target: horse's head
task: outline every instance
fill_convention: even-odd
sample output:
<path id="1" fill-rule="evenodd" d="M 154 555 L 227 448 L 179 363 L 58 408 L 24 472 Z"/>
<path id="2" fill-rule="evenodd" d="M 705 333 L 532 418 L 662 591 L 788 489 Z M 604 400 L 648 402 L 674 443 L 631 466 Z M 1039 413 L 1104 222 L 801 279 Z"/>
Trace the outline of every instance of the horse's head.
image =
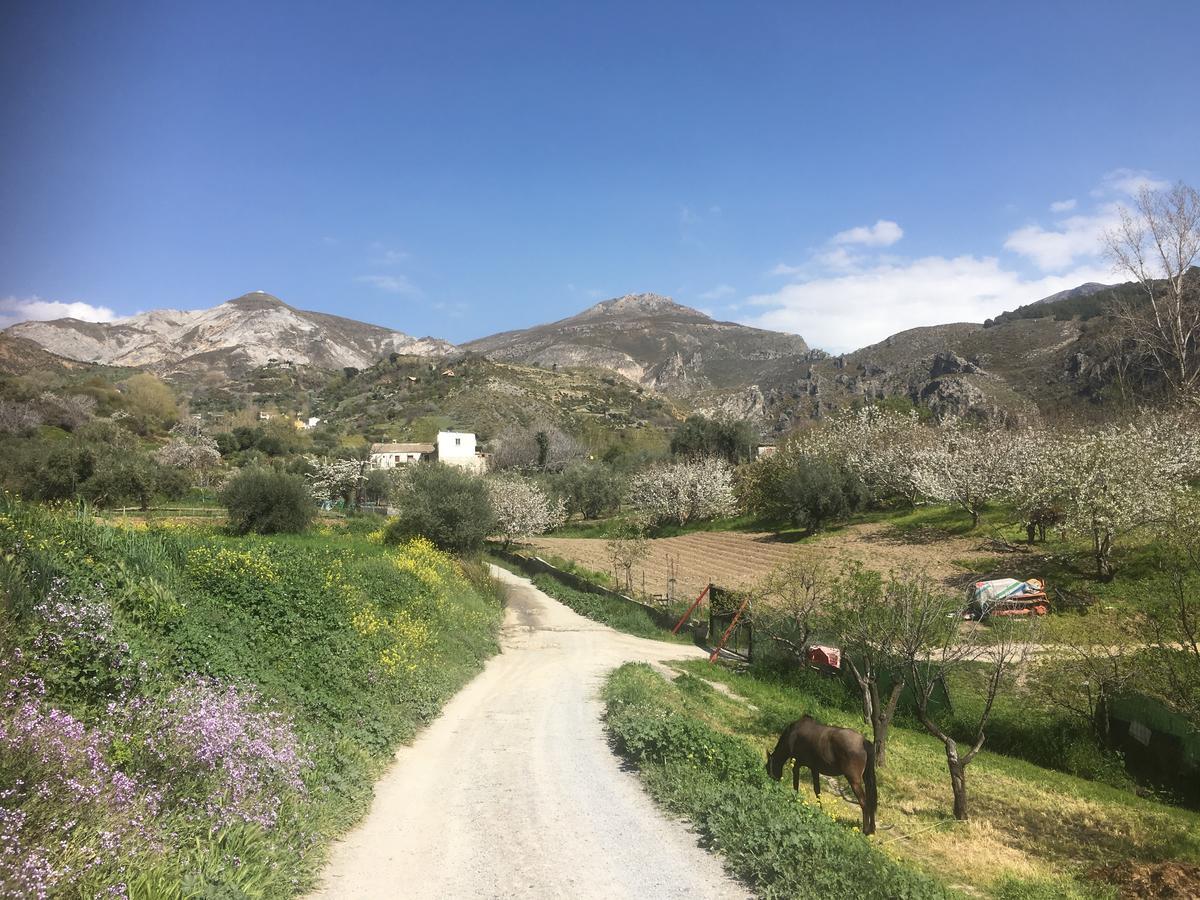
<path id="1" fill-rule="evenodd" d="M 777 781 L 781 780 L 783 772 L 783 761 L 777 764 L 770 751 L 766 752 L 766 772 L 772 778 Z"/>

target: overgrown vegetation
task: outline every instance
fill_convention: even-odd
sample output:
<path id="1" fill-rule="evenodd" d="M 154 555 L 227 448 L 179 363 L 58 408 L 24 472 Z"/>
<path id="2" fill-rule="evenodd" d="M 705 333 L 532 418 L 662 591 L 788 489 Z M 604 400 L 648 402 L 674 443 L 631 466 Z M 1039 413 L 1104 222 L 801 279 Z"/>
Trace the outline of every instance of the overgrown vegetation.
<path id="1" fill-rule="evenodd" d="M 0 706 L 0 891 L 10 896 L 271 897 L 292 895 L 311 885 L 329 841 L 365 812 L 373 783 L 399 742 L 408 740 L 494 651 L 501 608 L 489 578 L 418 540 L 390 549 L 356 523 L 299 536 L 236 537 L 193 529 L 127 529 L 96 524 L 88 517 L 6 501 L 0 520 L 0 570 L 5 598 L 0 620 L 0 663 L 5 687 Z"/>

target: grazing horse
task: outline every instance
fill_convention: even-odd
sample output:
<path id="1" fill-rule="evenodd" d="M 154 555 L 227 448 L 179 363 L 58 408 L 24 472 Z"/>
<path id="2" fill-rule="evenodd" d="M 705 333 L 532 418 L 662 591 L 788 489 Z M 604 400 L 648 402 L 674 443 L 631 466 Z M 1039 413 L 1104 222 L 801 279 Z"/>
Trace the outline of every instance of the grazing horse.
<path id="1" fill-rule="evenodd" d="M 874 833 L 877 804 L 877 791 L 874 744 L 854 729 L 823 725 L 807 715 L 786 726 L 774 750 L 767 754 L 767 773 L 777 781 L 781 780 L 786 760 L 794 759 L 793 781 L 795 791 L 799 791 L 801 766 L 810 768 L 814 792 L 820 798 L 820 775 L 845 775 L 861 806 L 863 818 L 862 832 L 865 836 Z"/>

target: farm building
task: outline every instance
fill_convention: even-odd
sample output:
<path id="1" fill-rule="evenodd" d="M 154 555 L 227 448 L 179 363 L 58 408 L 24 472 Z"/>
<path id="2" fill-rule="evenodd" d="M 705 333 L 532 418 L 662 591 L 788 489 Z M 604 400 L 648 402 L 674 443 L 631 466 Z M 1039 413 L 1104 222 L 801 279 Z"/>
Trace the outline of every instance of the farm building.
<path id="1" fill-rule="evenodd" d="M 426 443 L 375 443 L 370 447 L 370 464 L 372 469 L 390 469 L 426 458 L 431 458 L 435 451 L 435 445 Z"/>
<path id="2" fill-rule="evenodd" d="M 435 443 L 373 443 L 370 450 L 370 464 L 373 469 L 389 469 L 424 460 L 435 460 L 480 474 L 486 470 L 486 457 L 476 449 L 476 437 L 474 433 L 458 432 L 439 432 Z"/>

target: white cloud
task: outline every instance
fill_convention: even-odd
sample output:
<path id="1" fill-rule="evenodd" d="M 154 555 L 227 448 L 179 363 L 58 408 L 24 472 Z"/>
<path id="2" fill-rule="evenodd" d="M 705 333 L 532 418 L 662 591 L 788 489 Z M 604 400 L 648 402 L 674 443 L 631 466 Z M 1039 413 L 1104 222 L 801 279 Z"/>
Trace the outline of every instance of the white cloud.
<path id="1" fill-rule="evenodd" d="M 717 285 L 711 289 L 698 295 L 698 299 L 706 301 L 713 301 L 736 294 L 736 290 L 733 286 L 723 283 Z"/>
<path id="2" fill-rule="evenodd" d="M 1038 224 L 1027 225 L 1011 233 L 1003 244 L 1005 248 L 1026 258 L 1043 271 L 1049 272 L 1062 270 L 1079 263 L 1080 259 L 1097 259 L 1102 252 L 1102 239 L 1104 232 L 1119 223 L 1119 204 L 1111 203 L 1100 207 L 1091 214 L 1070 216 L 1057 222 L 1051 229 Z"/>
<path id="3" fill-rule="evenodd" d="M 880 219 L 873 226 L 859 226 L 836 234 L 833 239 L 833 244 L 856 244 L 868 246 L 889 246 L 900 240 L 904 233 L 901 227 L 894 221 Z"/>
<path id="4" fill-rule="evenodd" d="M 357 282 L 369 285 L 386 293 L 413 296 L 420 296 L 421 290 L 404 275 L 364 275 L 356 278 Z"/>
<path id="5" fill-rule="evenodd" d="M 1051 212 L 1058 213 L 1068 212 L 1074 210 L 1077 205 L 1077 200 L 1073 198 L 1052 202 L 1049 207 Z"/>
<path id="6" fill-rule="evenodd" d="M 22 321 L 39 321 L 63 318 L 71 318 L 92 322 L 107 322 L 116 319 L 116 314 L 112 309 L 81 302 L 48 301 L 35 296 L 28 298 L 7 297 L 0 300 L 0 329 Z"/>
<path id="7" fill-rule="evenodd" d="M 386 266 L 394 265 L 406 261 L 410 255 L 405 251 L 387 246 L 380 242 L 373 242 L 369 248 L 372 253 L 371 264 Z"/>
<path id="8" fill-rule="evenodd" d="M 795 266 L 783 263 L 778 263 L 773 268 L 768 271 L 767 275 L 778 276 L 788 276 L 799 275 L 806 271 L 805 266 Z"/>
<path id="9" fill-rule="evenodd" d="M 1104 175 L 1100 186 L 1091 192 L 1092 196 L 1097 198 L 1117 194 L 1133 197 L 1142 189 L 1161 190 L 1169 186 L 1169 182 L 1156 177 L 1150 171 L 1125 168 L 1120 168 L 1109 172 Z"/>
<path id="10" fill-rule="evenodd" d="M 874 343 L 892 334 L 913 327 L 960 321 L 976 322 L 1087 281 L 1105 281 L 1111 273 L 1104 267 L 1081 267 L 1062 274 L 1028 278 L 1002 266 L 998 258 L 969 256 L 950 258 L 933 256 L 909 261 L 883 263 L 855 273 L 835 274 L 785 286 L 776 291 L 747 298 L 747 305 L 764 309 L 760 315 L 742 321 L 756 326 L 801 334 L 814 346 L 841 353 Z"/>

